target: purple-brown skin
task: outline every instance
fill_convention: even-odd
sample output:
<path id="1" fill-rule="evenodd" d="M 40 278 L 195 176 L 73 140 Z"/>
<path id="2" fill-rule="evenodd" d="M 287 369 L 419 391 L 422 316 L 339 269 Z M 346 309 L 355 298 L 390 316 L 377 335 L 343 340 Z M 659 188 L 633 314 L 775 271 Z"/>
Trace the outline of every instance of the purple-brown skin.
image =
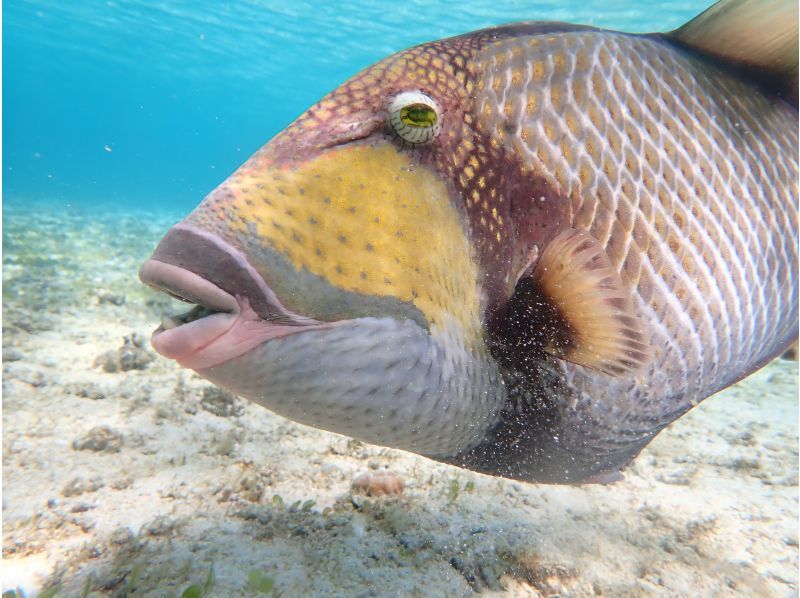
<path id="1" fill-rule="evenodd" d="M 548 483 L 610 482 L 662 428 L 699 402 L 784 352 L 797 334 L 797 109 L 722 65 L 681 49 L 662 36 L 634 36 L 554 23 L 529 23 L 487 30 L 419 46 L 383 60 L 336 89 L 253 156 L 164 239 L 140 272 L 144 282 L 220 312 L 155 334 L 155 348 L 220 385 L 296 420 L 494 475 Z M 374 155 L 398 161 L 398 194 L 421 189 L 425 207 L 442 216 L 441 239 L 429 215 L 412 226 L 398 225 L 393 246 L 371 242 L 369 225 L 408 217 L 404 210 L 380 205 L 394 185 L 375 168 Z M 406 143 L 386 123 L 391 99 L 406 91 L 422 92 L 439 104 L 439 132 L 431 142 L 417 146 Z M 566 279 L 548 280 L 569 258 L 546 249 L 571 233 L 593 257 Z M 609 334 L 628 349 L 597 348 L 598 360 L 579 356 L 583 328 L 608 321 Z M 450 300 L 418 283 L 432 252 L 446 261 L 444 289 L 461 288 Z M 336 256 L 317 248 L 320 261 L 342 258 L 334 270 L 307 258 L 309 246 L 339 235 Z M 347 199 L 354 219 L 365 210 L 381 215 L 352 225 L 339 212 L 326 228 L 319 223 Z M 596 288 L 597 306 L 578 289 L 582 277 L 600 269 L 610 272 Z M 466 240 L 469 251 L 446 253 Z M 418 225 L 423 240 L 408 241 Z M 318 203 L 322 211 L 299 217 Z M 418 248 L 430 238 L 430 253 Z M 456 213 L 459 227 L 446 219 Z"/>

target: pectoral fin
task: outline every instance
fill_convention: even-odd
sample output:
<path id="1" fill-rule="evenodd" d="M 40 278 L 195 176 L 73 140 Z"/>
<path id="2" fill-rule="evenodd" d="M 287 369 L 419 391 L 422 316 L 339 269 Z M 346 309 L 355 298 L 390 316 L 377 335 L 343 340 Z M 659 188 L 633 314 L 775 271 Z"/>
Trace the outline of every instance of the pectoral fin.
<path id="1" fill-rule="evenodd" d="M 564 334 L 557 335 L 557 340 L 544 347 L 546 351 L 562 359 L 613 375 L 639 372 L 651 360 L 646 328 L 635 312 L 629 291 L 599 242 L 585 231 L 568 228 L 555 237 L 544 250 L 530 276 L 539 293 L 548 300 L 567 329 Z"/>

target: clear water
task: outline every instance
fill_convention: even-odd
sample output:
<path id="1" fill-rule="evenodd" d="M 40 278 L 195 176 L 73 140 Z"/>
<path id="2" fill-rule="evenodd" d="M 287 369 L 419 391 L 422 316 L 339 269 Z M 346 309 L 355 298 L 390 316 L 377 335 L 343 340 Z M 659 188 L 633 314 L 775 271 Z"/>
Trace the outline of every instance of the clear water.
<path id="1" fill-rule="evenodd" d="M 319 98 L 359 70 L 389 54 L 422 42 L 516 20 L 560 20 L 631 31 L 655 31 L 675 28 L 709 5 L 708 0 L 642 2 L 633 0 L 459 1 L 342 2 L 253 0 L 236 2 L 90 0 L 81 2 L 7 0 L 3 5 L 3 193 L 6 202 L 42 200 L 94 207 L 100 204 L 113 208 L 168 207 L 187 211 L 253 152 Z"/>

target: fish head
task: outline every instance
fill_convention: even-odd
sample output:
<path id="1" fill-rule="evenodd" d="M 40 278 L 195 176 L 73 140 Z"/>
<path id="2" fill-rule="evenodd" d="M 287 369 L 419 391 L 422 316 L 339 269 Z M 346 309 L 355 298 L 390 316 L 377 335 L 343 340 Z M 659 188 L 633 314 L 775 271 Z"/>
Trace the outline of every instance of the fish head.
<path id="1" fill-rule="evenodd" d="M 191 214 L 169 231 L 139 273 L 144 283 L 197 305 L 186 315 L 167 319 L 151 338 L 155 350 L 215 383 L 297 421 L 377 443 L 430 455 L 453 454 L 474 444 L 497 418 L 506 392 L 484 340 L 488 272 L 498 273 L 484 262 L 488 233 L 476 242 L 464 188 L 471 180 L 477 190 L 478 172 L 487 162 L 476 149 L 469 69 L 476 42 L 473 36 L 425 44 L 388 58 L 363 71 L 321 100 L 260 150 L 209 195 Z"/>

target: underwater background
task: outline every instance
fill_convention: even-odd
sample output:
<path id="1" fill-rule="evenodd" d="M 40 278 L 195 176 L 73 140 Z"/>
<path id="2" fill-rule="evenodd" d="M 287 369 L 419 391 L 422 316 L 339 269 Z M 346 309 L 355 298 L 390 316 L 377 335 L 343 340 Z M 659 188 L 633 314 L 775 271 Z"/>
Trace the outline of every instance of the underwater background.
<path id="1" fill-rule="evenodd" d="M 477 593 L 492 596 L 796 596 L 798 592 L 798 362 L 780 359 L 692 410 L 656 438 L 614 485 L 546 486 L 493 478 L 296 424 L 223 392 L 151 351 L 147 338 L 173 303 L 139 284 L 136 271 L 166 231 L 257 149 L 312 104 L 353 74 L 387 55 L 418 43 L 516 20 L 560 20 L 628 31 L 661 31 L 676 28 L 703 10 L 711 1 L 424 2 L 106 1 L 67 2 L 10 0 L 3 2 L 3 177 L 3 498 L 3 596 L 468 596 Z M 402 495 L 365 497 L 356 481 L 386 469 L 405 484 Z"/>
<path id="2" fill-rule="evenodd" d="M 647 3 L 630 0 L 523 2 L 439 2 L 415 0 L 389 2 L 257 1 L 224 2 L 92 0 L 81 2 L 9 0 L 3 4 L 3 195 L 6 202 L 38 200 L 89 207 L 189 209 L 256 150 L 312 104 L 361 69 L 390 54 L 419 43 L 517 20 L 558 20 L 632 31 L 661 31 L 678 27 L 710 4 L 704 0 Z"/>

